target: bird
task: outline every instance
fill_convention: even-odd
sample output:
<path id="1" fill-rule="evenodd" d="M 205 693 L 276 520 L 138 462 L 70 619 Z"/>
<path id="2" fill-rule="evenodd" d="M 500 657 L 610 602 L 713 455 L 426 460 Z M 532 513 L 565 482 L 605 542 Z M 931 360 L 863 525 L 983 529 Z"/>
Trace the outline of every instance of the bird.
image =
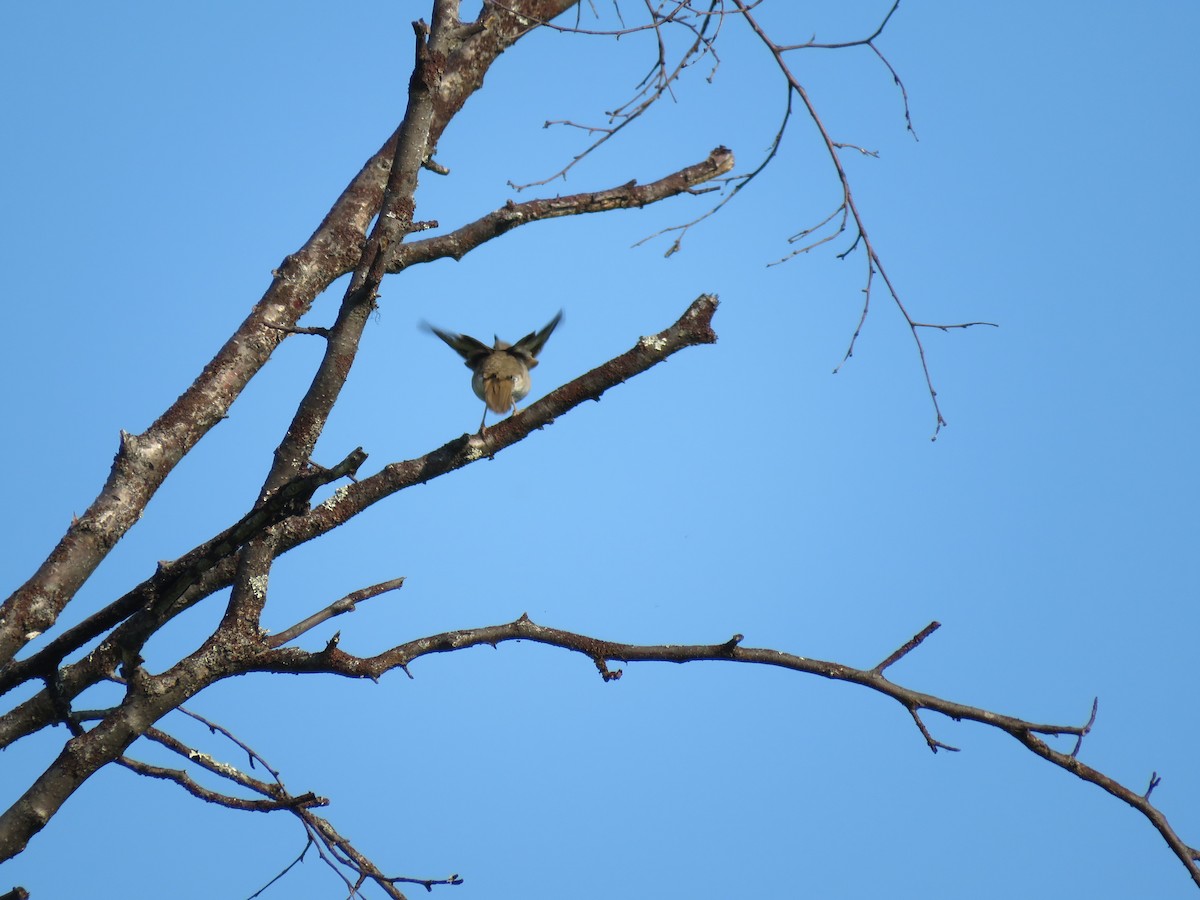
<path id="1" fill-rule="evenodd" d="M 538 365 L 538 356 L 552 333 L 562 320 L 564 313 L 560 310 L 546 326 L 521 338 L 512 345 L 494 336 L 494 345 L 489 347 L 481 341 L 468 335 L 443 331 L 427 323 L 422 323 L 423 327 L 434 334 L 464 358 L 466 366 L 472 370 L 472 388 L 476 396 L 486 403 L 478 433 L 483 432 L 488 409 L 498 414 L 518 412 L 516 404 L 529 394 L 531 386 L 530 370 Z"/>

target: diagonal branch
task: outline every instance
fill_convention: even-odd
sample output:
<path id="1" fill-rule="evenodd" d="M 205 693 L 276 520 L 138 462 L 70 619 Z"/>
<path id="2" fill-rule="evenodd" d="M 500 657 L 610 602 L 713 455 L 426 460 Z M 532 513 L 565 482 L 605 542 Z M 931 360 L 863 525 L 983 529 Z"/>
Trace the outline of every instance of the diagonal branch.
<path id="1" fill-rule="evenodd" d="M 399 589 L 404 583 L 405 579 L 401 577 L 364 588 L 346 595 L 323 609 L 307 617 L 300 622 L 270 637 L 267 642 L 270 647 L 282 646 L 320 624 L 336 616 L 353 611 L 358 603 L 386 592 Z"/>
<path id="2" fill-rule="evenodd" d="M 258 504 L 236 523 L 176 560 L 160 564 L 154 576 L 92 616 L 65 632 L 33 656 L 10 664 L 0 675 L 0 696 L 29 678 L 48 678 L 64 658 L 139 610 L 153 611 L 157 618 L 210 568 L 231 555 L 248 541 L 288 517 L 305 509 L 315 490 L 345 476 L 354 474 L 367 457 L 362 448 L 358 448 L 334 467 L 318 469 L 295 478 Z"/>
<path id="3" fill-rule="evenodd" d="M 297 522 L 284 524 L 278 530 L 280 553 L 329 530 L 387 496 L 501 452 L 587 400 L 598 400 L 606 391 L 646 371 L 687 347 L 717 342 L 710 323 L 719 305 L 714 295 L 700 295 L 672 326 L 654 335 L 641 338 L 633 348 L 546 395 L 517 414 L 487 428 L 483 434 L 464 435 L 419 458 L 389 464 L 377 473 L 346 486 Z"/>
<path id="4" fill-rule="evenodd" d="M 270 287 L 243 322 L 185 392 L 142 434 L 121 433 L 120 446 L 106 483 L 86 512 L 72 523 L 63 538 L 35 574 L 0 606 L 0 668 L 35 635 L 47 630 L 104 557 L 140 517 L 148 502 L 176 465 L 215 424 L 223 419 L 248 382 L 256 375 L 285 336 L 281 328 L 292 326 L 309 310 L 316 297 L 356 263 L 366 226 L 377 211 L 395 141 L 394 134 L 354 177 L 309 240 L 280 266 Z"/>
<path id="5" fill-rule="evenodd" d="M 275 778 L 275 784 L 253 778 L 231 765 L 221 763 L 157 728 L 149 728 L 144 736 L 209 772 L 261 795 L 265 799 L 257 800 L 222 793 L 202 786 L 185 771 L 150 764 L 124 756 L 117 758 L 116 763 L 142 776 L 171 781 L 199 800 L 234 810 L 249 812 L 289 812 L 296 816 L 307 834 L 307 845 L 315 845 L 320 858 L 353 890 L 370 879 L 382 887 L 389 896 L 404 898 L 394 885 L 398 883 L 420 884 L 430 890 L 434 885 L 462 883 L 456 874 L 444 879 L 417 878 L 408 876 L 387 876 L 313 809 L 330 805 L 328 800 L 309 791 L 295 796 L 287 790 L 273 768 L 256 752 L 226 729 L 188 712 L 221 733 L 250 754 L 250 760 L 259 759 Z M 342 869 L 348 869 L 358 883 L 352 884 Z M 290 865 L 272 879 L 272 883 L 291 869 Z"/>
<path id="6" fill-rule="evenodd" d="M 684 168 L 656 181 L 643 185 L 632 182 L 605 190 L 516 203 L 510 200 L 506 205 L 452 232 L 404 244 L 395 248 L 388 264 L 388 272 L 398 272 L 412 265 L 448 257 L 457 260 L 483 243 L 524 224 L 545 219 L 620 209 L 637 208 L 691 191 L 694 187 L 729 172 L 735 163 L 732 152 L 724 147 L 717 147 L 701 162 Z"/>

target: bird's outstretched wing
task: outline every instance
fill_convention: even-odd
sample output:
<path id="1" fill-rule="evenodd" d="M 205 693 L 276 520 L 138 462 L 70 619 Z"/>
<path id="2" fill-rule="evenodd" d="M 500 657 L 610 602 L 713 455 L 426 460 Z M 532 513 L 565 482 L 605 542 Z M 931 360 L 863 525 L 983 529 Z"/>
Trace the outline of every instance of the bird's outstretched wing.
<path id="1" fill-rule="evenodd" d="M 434 334 L 463 357 L 470 364 L 472 359 L 491 352 L 491 348 L 477 339 L 469 335 L 447 332 L 441 330 L 426 322 L 422 322 L 420 327 Z"/>
<path id="2" fill-rule="evenodd" d="M 514 350 L 522 351 L 535 358 L 539 355 L 548 339 L 563 318 L 563 313 L 561 309 L 550 322 L 539 331 L 532 332 L 518 340 L 513 346 Z"/>

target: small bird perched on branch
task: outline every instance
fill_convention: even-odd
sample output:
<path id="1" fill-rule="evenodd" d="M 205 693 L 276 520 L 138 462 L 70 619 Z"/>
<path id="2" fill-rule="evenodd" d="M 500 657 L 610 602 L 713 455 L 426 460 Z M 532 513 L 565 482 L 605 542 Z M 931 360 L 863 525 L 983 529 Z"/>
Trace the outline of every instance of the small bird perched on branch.
<path id="1" fill-rule="evenodd" d="M 479 431 L 483 431 L 488 408 L 499 414 L 508 412 L 517 413 L 516 404 L 527 396 L 531 387 L 530 370 L 538 364 L 537 358 L 549 337 L 563 318 L 562 310 L 540 331 L 532 332 L 511 345 L 495 337 L 494 345 L 490 347 L 470 335 L 445 332 L 425 322 L 422 326 L 432 332 L 464 358 L 466 366 L 472 370 L 472 388 L 477 397 L 485 402 L 485 408 Z"/>

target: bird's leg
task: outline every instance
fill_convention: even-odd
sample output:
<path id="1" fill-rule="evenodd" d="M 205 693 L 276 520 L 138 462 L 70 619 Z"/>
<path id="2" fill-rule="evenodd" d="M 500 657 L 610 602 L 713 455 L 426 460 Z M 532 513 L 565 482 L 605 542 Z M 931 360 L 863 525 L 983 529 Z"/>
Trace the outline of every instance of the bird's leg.
<path id="1" fill-rule="evenodd" d="M 486 420 L 486 416 L 488 409 L 487 405 L 485 403 L 483 415 L 477 434 L 482 435 L 485 429 L 484 424 Z"/>

